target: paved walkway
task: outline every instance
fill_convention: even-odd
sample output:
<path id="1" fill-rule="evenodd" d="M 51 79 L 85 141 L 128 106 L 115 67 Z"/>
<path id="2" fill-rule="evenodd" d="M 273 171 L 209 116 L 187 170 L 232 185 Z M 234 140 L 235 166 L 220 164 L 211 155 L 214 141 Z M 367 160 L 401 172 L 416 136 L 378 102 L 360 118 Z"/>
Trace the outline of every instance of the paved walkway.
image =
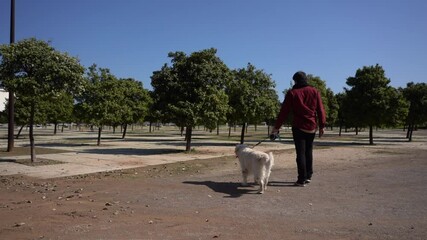
<path id="1" fill-rule="evenodd" d="M 54 178 L 108 171 L 133 168 L 199 159 L 207 159 L 217 157 L 234 155 L 234 147 L 236 142 L 223 140 L 219 141 L 204 138 L 200 136 L 194 138 L 192 145 L 196 151 L 189 153 L 184 153 L 185 143 L 180 136 L 157 137 L 153 136 L 129 136 L 123 141 L 116 136 L 112 137 L 105 134 L 101 146 L 96 146 L 96 141 L 93 133 L 68 132 L 54 136 L 47 134 L 36 139 L 36 147 L 67 151 L 63 153 L 47 154 L 38 154 L 36 158 L 59 162 L 59 164 L 32 166 L 16 163 L 17 159 L 29 159 L 29 156 L 0 157 L 0 175 L 9 175 L 20 174 L 38 178 Z M 316 143 L 322 146 L 344 146 L 349 145 L 366 147 L 368 140 L 362 136 L 352 140 L 337 140 L 337 138 L 326 138 L 316 139 Z M 288 135 L 288 139 L 274 142 L 266 141 L 256 148 L 262 151 L 293 149 L 293 145 Z M 402 132 L 395 132 L 393 136 L 388 133 L 385 140 L 378 139 L 379 133 L 376 133 L 377 141 L 382 141 L 381 144 L 392 144 L 396 142 L 406 141 L 402 136 Z M 15 146 L 23 146 L 28 145 L 28 139 L 15 141 Z M 2 139 L 0 147 L 6 147 L 6 139 Z M 421 142 L 422 147 L 426 146 L 426 142 Z M 257 142 L 248 142 L 249 146 Z"/>
<path id="2" fill-rule="evenodd" d="M 108 171 L 133 168 L 199 159 L 205 159 L 217 157 L 233 155 L 236 142 L 226 141 L 205 140 L 202 138 L 195 138 L 193 141 L 194 152 L 188 153 L 182 152 L 185 148 L 185 143 L 180 136 L 172 137 L 128 137 L 124 140 L 119 139 L 117 136 L 113 137 L 104 136 L 101 146 L 96 146 L 96 140 L 92 134 L 89 142 L 88 139 L 84 140 L 85 144 L 70 144 L 70 139 L 82 138 L 81 133 L 71 133 L 63 135 L 40 137 L 36 141 L 36 147 L 41 148 L 47 148 L 68 151 L 63 153 L 47 154 L 37 154 L 37 159 L 49 160 L 51 162 L 56 160 L 59 164 L 54 164 L 35 166 L 29 166 L 15 162 L 20 159 L 29 159 L 30 155 L 6 157 L 0 157 L 0 175 L 9 175 L 20 174 L 38 178 L 54 178 Z M 283 145 L 293 146 L 289 144 L 281 144 L 263 143 L 262 146 L 256 147 L 261 150 L 279 148 L 283 149 Z M 15 147 L 28 145 L 28 139 L 15 141 Z"/>
<path id="3" fill-rule="evenodd" d="M 61 164 L 54 164 L 38 166 L 29 166 L 13 162 L 13 160 L 28 158 L 28 156 L 10 157 L 5 160 L 0 159 L 0 175 L 8 175 L 21 174 L 33 177 L 42 178 L 53 178 L 69 176 L 99 172 L 133 168 L 183 161 L 201 158 L 202 156 L 186 154 L 178 154 L 158 155 L 143 156 L 129 155 L 128 156 L 117 154 L 101 154 L 79 153 L 60 153 L 58 154 L 47 154 L 37 155 L 37 158 L 57 161 Z M 203 155 L 203 158 L 217 157 L 219 155 L 209 154 L 207 155 Z"/>

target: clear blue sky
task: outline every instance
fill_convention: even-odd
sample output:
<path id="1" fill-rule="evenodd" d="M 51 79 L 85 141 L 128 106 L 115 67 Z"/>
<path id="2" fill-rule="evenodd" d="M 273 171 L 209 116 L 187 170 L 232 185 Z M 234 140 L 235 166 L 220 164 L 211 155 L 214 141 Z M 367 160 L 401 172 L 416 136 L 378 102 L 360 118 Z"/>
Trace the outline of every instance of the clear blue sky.
<path id="1" fill-rule="evenodd" d="M 249 63 L 271 75 L 277 85 L 276 90 L 283 100 L 282 89 L 289 88 L 292 75 L 295 71 L 302 70 L 319 77 L 336 93 L 342 92 L 347 78 L 354 75 L 358 68 L 378 64 L 382 65 L 393 87 L 405 87 L 407 82 L 426 82 L 427 56 L 427 1 L 423 0 L 36 0 L 16 0 L 16 41 L 32 37 L 43 40 L 49 40 L 56 49 L 79 58 L 86 68 L 95 62 L 99 67 L 108 68 L 119 78 L 131 77 L 143 82 L 145 88 L 151 89 L 150 76 L 165 63 L 170 63 L 167 53 L 173 51 L 183 51 L 187 54 L 214 46 L 218 51 L 218 55 L 231 69 L 244 68 Z M 10 16 L 10 0 L 0 0 L 0 44 L 9 44 Z"/>

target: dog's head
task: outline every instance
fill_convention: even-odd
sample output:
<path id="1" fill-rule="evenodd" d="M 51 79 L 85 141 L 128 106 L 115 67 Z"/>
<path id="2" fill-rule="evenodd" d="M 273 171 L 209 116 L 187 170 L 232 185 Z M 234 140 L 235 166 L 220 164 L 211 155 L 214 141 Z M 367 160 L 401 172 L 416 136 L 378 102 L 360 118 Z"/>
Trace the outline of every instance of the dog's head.
<path id="1" fill-rule="evenodd" d="M 235 153 L 237 157 L 238 152 L 239 152 L 248 147 L 247 145 L 243 144 L 237 144 L 235 148 Z"/>

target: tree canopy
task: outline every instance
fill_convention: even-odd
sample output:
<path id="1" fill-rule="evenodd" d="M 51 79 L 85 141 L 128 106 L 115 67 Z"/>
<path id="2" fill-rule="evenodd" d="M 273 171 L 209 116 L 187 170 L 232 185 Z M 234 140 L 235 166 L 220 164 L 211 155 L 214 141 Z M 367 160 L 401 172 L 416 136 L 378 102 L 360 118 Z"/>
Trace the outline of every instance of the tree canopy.
<path id="1" fill-rule="evenodd" d="M 275 84 L 270 75 L 261 70 L 257 69 L 254 65 L 248 63 L 247 67 L 233 70 L 233 78 L 227 88 L 227 94 L 229 97 L 229 103 L 231 110 L 228 116 L 229 125 L 242 124 L 241 139 L 240 143 L 244 143 L 244 135 L 246 124 L 251 123 L 257 124 L 263 121 L 268 122 L 277 116 L 280 105 L 276 91 L 274 90 Z"/>
<path id="2" fill-rule="evenodd" d="M 192 128 L 198 124 L 203 124 L 211 129 L 219 122 L 225 120 L 225 116 L 228 110 L 228 98 L 225 92 L 225 87 L 231 76 L 228 68 L 216 54 L 216 49 L 212 48 L 193 53 L 188 56 L 183 52 L 171 52 L 168 56 L 171 60 L 172 66 L 166 64 L 158 71 L 153 72 L 151 79 L 151 83 L 153 87 L 153 91 L 156 96 L 156 104 L 164 117 L 182 127 L 186 127 L 186 151 L 191 151 L 191 142 Z"/>
<path id="3" fill-rule="evenodd" d="M 409 109 L 408 114 L 406 118 L 406 121 L 408 125 L 408 136 L 410 142 L 412 139 L 412 134 L 413 130 L 416 125 L 426 123 L 427 121 L 427 83 L 417 83 L 409 82 L 406 88 L 402 89 L 401 90 L 405 98 L 409 103 Z"/>
<path id="4" fill-rule="evenodd" d="M 23 126 L 30 126 L 31 159 L 35 160 L 33 125 L 41 123 L 52 123 L 56 125 L 61 122 L 74 121 L 98 127 L 98 144 L 100 144 L 102 127 L 106 125 L 113 126 L 123 126 L 123 139 L 126 134 L 127 125 L 144 121 L 171 122 L 186 130 L 186 152 L 191 149 L 192 128 L 197 125 L 202 125 L 209 130 L 216 128 L 221 124 L 228 123 L 230 126 L 242 125 L 241 141 L 243 144 L 246 124 L 273 123 L 280 107 L 272 76 L 248 63 L 246 67 L 232 70 L 218 57 L 216 49 L 211 48 L 189 54 L 179 51 L 169 53 L 170 64 L 166 63 L 151 75 L 152 92 L 145 90 L 141 82 L 131 78 L 118 79 L 108 68 L 98 68 L 95 64 L 89 67 L 84 78 L 85 68 L 81 66 L 78 59 L 56 50 L 47 42 L 32 38 L 8 45 L 0 45 L 0 76 L 2 87 L 16 95 L 15 119 L 17 123 Z M 384 69 L 378 63 L 374 66 L 366 66 L 357 70 L 354 77 L 347 78 L 345 92 L 336 95 L 326 86 L 326 82 L 319 77 L 309 74 L 307 82 L 319 90 L 327 113 L 327 122 L 331 127 L 337 123 L 341 126 L 352 127 L 370 127 L 370 144 L 373 144 L 372 127 L 409 125 L 408 134 L 410 141 L 414 126 L 427 123 L 426 104 L 427 87 L 425 83 L 416 84 L 411 82 L 403 89 L 396 89 L 390 86 L 390 80 L 386 78 Z"/>
<path id="5" fill-rule="evenodd" d="M 81 118 L 79 120 L 98 127 L 98 140 L 97 144 L 100 145 L 102 128 L 105 125 L 116 126 L 123 125 L 125 129 L 122 136 L 123 139 L 126 133 L 127 125 L 139 122 L 143 120 L 147 113 L 149 105 L 151 101 L 148 91 L 143 88 L 142 83 L 132 79 L 118 79 L 106 68 L 99 68 L 94 64 L 88 69 L 85 86 L 85 91 L 76 98 L 77 102 L 76 107 L 78 111 L 77 115 Z"/>
<path id="6" fill-rule="evenodd" d="M 402 108 L 395 106 L 403 103 L 399 98 L 400 96 L 393 87 L 389 86 L 390 80 L 386 78 L 384 69 L 378 64 L 374 66 L 365 66 L 361 69 L 358 69 L 354 77 L 348 77 L 346 84 L 351 87 L 346 90 L 346 94 L 347 102 L 351 103 L 351 107 L 347 103 L 346 107 L 351 111 L 345 115 L 354 119 L 352 122 L 358 126 L 368 126 L 370 130 L 369 139 L 370 144 L 373 144 L 373 136 L 372 130 L 374 126 L 379 127 L 386 124 L 391 124 L 395 123 L 395 116 L 400 114 L 395 113 Z"/>
<path id="7" fill-rule="evenodd" d="M 63 92 L 76 93 L 82 90 L 84 67 L 80 65 L 79 61 L 75 58 L 56 50 L 46 42 L 32 38 L 13 44 L 0 46 L 0 75 L 3 81 L 2 83 L 6 90 L 11 91 L 25 100 L 30 105 L 30 114 L 29 118 L 30 130 L 31 160 L 35 161 L 35 153 L 33 131 L 34 118 L 36 109 L 41 102 L 47 99 L 54 97 Z"/>

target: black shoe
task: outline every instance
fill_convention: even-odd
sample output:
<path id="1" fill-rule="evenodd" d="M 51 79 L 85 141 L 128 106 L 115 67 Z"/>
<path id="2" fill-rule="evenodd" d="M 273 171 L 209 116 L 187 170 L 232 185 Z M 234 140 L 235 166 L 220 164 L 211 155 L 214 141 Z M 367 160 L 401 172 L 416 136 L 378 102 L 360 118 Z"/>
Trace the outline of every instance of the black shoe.
<path id="1" fill-rule="evenodd" d="M 307 186 L 304 184 L 306 183 L 302 183 L 297 181 L 297 182 L 294 183 L 294 186 L 303 187 Z"/>

